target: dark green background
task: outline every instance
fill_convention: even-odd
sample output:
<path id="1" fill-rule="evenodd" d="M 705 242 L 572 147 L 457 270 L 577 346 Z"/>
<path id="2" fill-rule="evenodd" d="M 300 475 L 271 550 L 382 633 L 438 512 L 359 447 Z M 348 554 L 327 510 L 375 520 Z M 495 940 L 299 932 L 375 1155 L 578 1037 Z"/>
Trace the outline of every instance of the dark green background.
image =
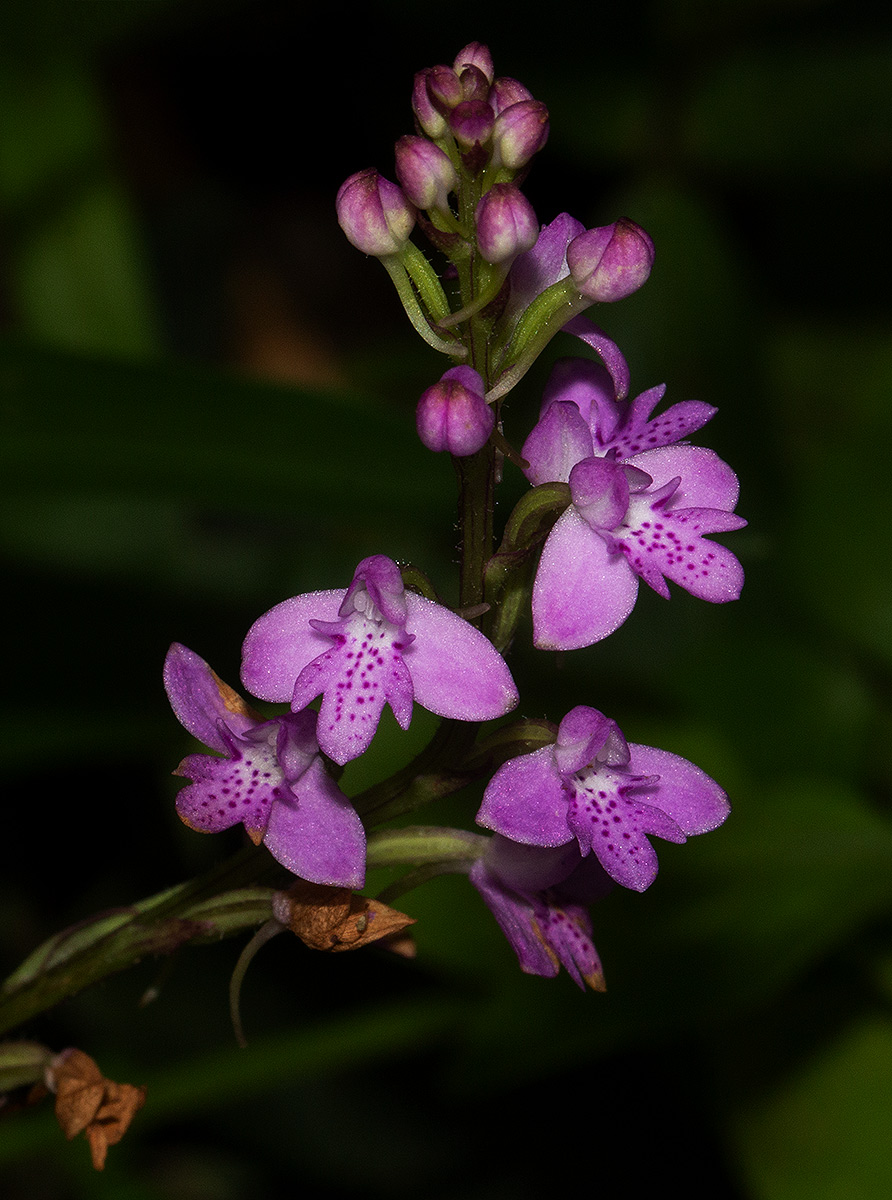
<path id="1" fill-rule="evenodd" d="M 632 619 L 602 646 L 554 658 L 518 646 L 513 662 L 525 715 L 557 717 L 584 702 L 615 716 L 628 737 L 690 756 L 726 786 L 735 810 L 723 830 L 680 847 L 660 845 L 661 874 L 645 896 L 615 892 L 592 912 L 610 990 L 603 997 L 523 975 L 481 901 L 462 879 L 445 879 L 407 897 L 420 951 L 412 964 L 373 951 L 325 958 L 281 937 L 253 965 L 243 995 L 249 1050 L 235 1050 L 225 1006 L 237 941 L 184 952 L 153 1006 L 137 1005 L 163 964 L 147 962 L 33 1022 L 24 1035 L 89 1051 L 110 1076 L 150 1085 L 147 1105 L 101 1175 L 92 1174 L 85 1145 L 63 1143 L 47 1110 L 0 1121 L 0 1177 L 9 1200 L 261 1200 L 282 1195 L 484 1200 L 558 1194 L 571 1186 L 605 1197 L 665 1191 L 729 1200 L 886 1200 L 892 1190 L 892 833 L 889 754 L 892 701 L 889 450 L 892 347 L 888 293 L 892 90 L 890 21 L 856 5 L 808 0 L 689 0 L 550 6 L 534 17 L 482 2 L 472 18 L 385 0 L 358 13 L 295 4 L 75 0 L 5 6 L 0 22 L 0 543 L 5 571 L 3 766 L 7 783 L 0 954 L 8 969 L 60 926 L 176 883 L 239 845 L 239 835 L 200 839 L 176 821 L 170 770 L 192 746 L 166 707 L 159 671 L 169 641 L 183 640 L 235 683 L 241 637 L 258 613 L 295 591 L 346 585 L 357 559 L 376 551 L 415 561 L 453 598 L 453 475 L 415 441 L 412 406 L 443 363 L 412 336 L 381 268 L 350 249 L 334 223 L 333 194 L 346 174 L 373 164 L 392 176 L 392 142 L 412 127 L 408 99 L 414 70 L 450 59 L 472 37 L 490 42 L 499 73 L 520 77 L 552 112 L 552 135 L 525 187 L 543 221 L 566 209 L 590 226 L 628 214 L 654 235 L 657 265 L 644 291 L 596 316 L 629 356 L 635 392 L 666 380 L 668 402 L 698 397 L 721 411 L 700 436 L 739 471 L 747 530 L 728 538 L 749 574 L 742 601 L 726 608 L 642 594 Z M 371 757 L 347 774 L 352 787 L 398 763 L 432 728 L 420 711 L 407 738 L 386 725 Z M 512 396 L 505 433 L 519 444 L 535 419 L 545 363 Z M 457 796 L 429 819 L 469 823 L 478 798 Z M 501 514 L 521 484 L 508 475 Z"/>

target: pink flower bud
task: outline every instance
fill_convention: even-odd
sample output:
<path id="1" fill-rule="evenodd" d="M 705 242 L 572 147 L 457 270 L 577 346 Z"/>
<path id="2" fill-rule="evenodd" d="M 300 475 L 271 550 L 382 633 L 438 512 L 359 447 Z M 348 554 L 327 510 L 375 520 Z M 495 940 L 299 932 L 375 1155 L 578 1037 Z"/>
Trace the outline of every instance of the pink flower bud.
<path id="1" fill-rule="evenodd" d="M 484 398 L 484 385 L 481 377 L 472 367 L 458 366 L 447 371 L 438 382 L 423 393 L 417 406 L 416 419 L 418 434 L 423 444 L 433 452 L 447 451 L 456 456 L 462 457 L 474 454 L 486 444 L 495 425 L 495 414 Z"/>
<path id="2" fill-rule="evenodd" d="M 492 134 L 494 161 L 514 172 L 525 166 L 544 145 L 549 134 L 548 110 L 542 102 L 530 99 L 518 102 L 502 110 L 496 119 Z"/>
<path id="3" fill-rule="evenodd" d="M 654 261 L 654 247 L 651 238 L 640 226 L 624 217 L 611 225 L 586 231 L 572 240 L 567 249 L 567 264 L 574 283 L 582 295 L 594 301 L 605 302 L 620 300 L 638 289 L 648 278 Z"/>
<path id="4" fill-rule="evenodd" d="M 459 103 L 449 114 L 448 119 L 450 128 L 459 146 L 466 150 L 488 142 L 493 129 L 494 117 L 492 110 L 484 100 L 469 100 Z"/>
<path id="5" fill-rule="evenodd" d="M 398 140 L 395 149 L 397 177 L 407 197 L 419 210 L 448 210 L 448 194 L 458 187 L 458 176 L 449 157 L 434 143 L 425 138 L 407 134 Z"/>
<path id="6" fill-rule="evenodd" d="M 337 194 L 336 205 L 339 224 L 350 242 L 364 253 L 378 257 L 384 257 L 398 253 L 407 241 L 415 222 L 415 211 L 399 186 L 383 178 L 373 167 L 356 173 L 343 182 Z"/>
<path id="7" fill-rule="evenodd" d="M 477 100 L 487 102 L 490 89 L 490 81 L 484 73 L 472 64 L 463 68 L 459 76 L 464 100 Z"/>
<path id="8" fill-rule="evenodd" d="M 427 82 L 431 69 L 425 69 L 415 75 L 412 98 L 412 107 L 420 128 L 427 136 L 435 139 L 443 136 L 448 130 L 448 124 L 439 109 L 435 107 L 428 91 Z"/>
<path id="9" fill-rule="evenodd" d="M 488 82 L 492 83 L 494 72 L 492 57 L 488 47 L 481 42 L 472 42 L 463 48 L 456 57 L 454 64 L 454 69 L 457 74 L 461 75 L 463 69 L 467 66 L 474 66 L 485 76 Z"/>
<path id="10" fill-rule="evenodd" d="M 489 102 L 497 116 L 507 108 L 522 101 L 533 100 L 532 95 L 524 85 L 511 77 L 499 77 L 493 81 L 489 97 Z"/>
<path id="11" fill-rule="evenodd" d="M 491 264 L 508 263 L 535 245 L 539 234 L 539 224 L 532 206 L 515 185 L 503 183 L 494 185 L 483 197 L 476 208 L 477 243 L 482 257 Z"/>
<path id="12" fill-rule="evenodd" d="M 426 88 L 429 99 L 434 108 L 444 116 L 464 100 L 464 92 L 458 75 L 448 66 L 438 65 L 426 70 Z"/>

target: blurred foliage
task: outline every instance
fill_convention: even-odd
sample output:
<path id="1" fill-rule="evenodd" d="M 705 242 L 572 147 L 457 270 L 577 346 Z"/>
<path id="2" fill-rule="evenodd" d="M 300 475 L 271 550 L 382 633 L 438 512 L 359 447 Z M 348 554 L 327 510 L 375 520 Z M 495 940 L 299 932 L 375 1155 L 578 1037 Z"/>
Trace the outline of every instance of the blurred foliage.
<path id="1" fill-rule="evenodd" d="M 341 242 L 331 198 L 347 173 L 375 162 L 388 174 L 392 141 L 408 130 L 411 75 L 477 37 L 491 44 L 499 71 L 521 78 L 552 110 L 552 137 L 527 183 L 543 221 L 566 208 L 591 225 L 627 212 L 655 236 L 658 264 L 645 290 L 598 317 L 627 353 L 637 391 L 666 379 L 669 402 L 695 396 L 721 409 L 703 438 L 738 469 L 749 528 L 733 540 L 749 574 L 743 600 L 727 609 L 643 595 L 630 622 L 599 647 L 547 658 L 519 643 L 513 660 L 527 715 L 556 717 L 583 701 L 614 715 L 629 738 L 690 756 L 728 788 L 735 810 L 724 829 L 682 847 L 660 844 L 661 874 L 646 895 L 612 894 L 592 912 L 610 991 L 582 996 L 569 981 L 527 978 L 467 881 L 446 877 L 407 897 L 420 952 L 412 964 L 373 950 L 326 959 L 280 937 L 255 962 L 243 994 L 249 1049 L 234 1050 L 225 1004 L 235 945 L 200 948 L 178 961 L 153 1005 L 138 1007 L 163 964 L 147 963 L 35 1021 L 23 1036 L 86 1049 L 111 1077 L 149 1084 L 148 1104 L 98 1177 L 82 1144 L 65 1145 L 44 1108 L 0 1122 L 0 1177 L 8 1200 L 261 1200 L 298 1189 L 306 1196 L 513 1198 L 555 1193 L 588 1171 L 605 1196 L 681 1187 L 687 1196 L 749 1200 L 879 1200 L 890 1192 L 892 929 L 890 493 L 882 477 L 891 437 L 892 343 L 883 234 L 892 197 L 892 43 L 888 16 L 830 0 L 639 0 L 615 9 L 568 4 L 554 21 L 505 19 L 503 6 L 478 4 L 473 23 L 390 0 L 349 18 L 264 0 L 96 0 L 12 4 L 0 15 L 0 534 L 8 609 L 3 764 L 9 790 L 0 951 L 8 969 L 63 924 L 155 891 L 209 865 L 239 839 L 198 839 L 175 821 L 169 772 L 190 745 L 165 706 L 159 667 L 171 639 L 186 641 L 235 683 L 241 637 L 259 612 L 296 591 L 346 584 L 358 558 L 377 551 L 417 562 L 451 600 L 454 488 L 449 464 L 425 455 L 413 436 L 412 405 L 440 364 L 411 336 L 380 268 Z M 431 729 L 422 713 L 407 736 L 387 722 L 370 758 L 346 777 L 355 789 L 402 762 Z M 527 378 L 506 416 L 506 434 L 520 444 L 534 418 L 547 361 Z M 468 823 L 479 797 L 474 791 L 445 800 L 430 820 Z"/>

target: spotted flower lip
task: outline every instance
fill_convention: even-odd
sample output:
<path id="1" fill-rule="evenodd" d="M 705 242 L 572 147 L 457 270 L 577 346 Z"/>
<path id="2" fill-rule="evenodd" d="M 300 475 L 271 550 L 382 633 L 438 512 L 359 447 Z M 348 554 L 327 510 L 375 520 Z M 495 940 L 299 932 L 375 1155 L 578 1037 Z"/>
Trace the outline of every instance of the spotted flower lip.
<path id="1" fill-rule="evenodd" d="M 468 876 L 485 901 L 518 958 L 523 972 L 553 978 L 563 966 L 581 989 L 587 985 L 597 991 L 605 990 L 603 971 L 593 940 L 586 905 L 604 894 L 613 885 L 595 858 L 583 859 L 574 845 L 551 849 L 518 844 L 495 833 L 482 856 L 472 866 Z"/>
<path id="2" fill-rule="evenodd" d="M 719 826 L 730 812 L 726 795 L 698 766 L 668 751 L 626 742 L 616 723 L 589 706 L 577 706 L 561 722 L 555 744 L 512 759 L 501 766 L 487 786 L 476 822 L 521 845 L 558 849 L 573 843 L 584 858 L 593 854 L 612 880 L 636 891 L 645 891 L 657 874 L 658 862 L 648 834 L 678 843 Z"/>
<path id="3" fill-rule="evenodd" d="M 317 732 L 320 748 L 341 765 L 363 753 L 373 738 L 384 704 L 389 704 L 401 728 L 408 729 L 414 701 L 441 717 L 478 722 L 504 715 L 516 705 L 519 695 L 505 661 L 481 632 L 443 606 L 405 590 L 396 562 L 380 554 L 361 561 L 349 588 L 303 594 L 280 603 L 254 623 L 243 645 L 242 681 L 249 690 L 262 699 L 289 702 L 298 711 L 322 694 Z"/>
<path id="4" fill-rule="evenodd" d="M 252 711 L 240 696 L 218 678 L 205 661 L 184 646 L 173 643 L 164 664 L 164 681 L 170 703 L 182 725 L 217 755 L 195 754 L 186 757 L 174 773 L 192 781 L 177 796 L 176 809 L 183 823 L 200 832 L 219 832 L 241 822 L 255 844 L 263 843 L 283 866 L 309 882 L 342 887 L 361 887 L 365 879 L 365 834 L 359 817 L 326 770 L 315 735 L 316 714 L 308 710 L 267 720 Z"/>

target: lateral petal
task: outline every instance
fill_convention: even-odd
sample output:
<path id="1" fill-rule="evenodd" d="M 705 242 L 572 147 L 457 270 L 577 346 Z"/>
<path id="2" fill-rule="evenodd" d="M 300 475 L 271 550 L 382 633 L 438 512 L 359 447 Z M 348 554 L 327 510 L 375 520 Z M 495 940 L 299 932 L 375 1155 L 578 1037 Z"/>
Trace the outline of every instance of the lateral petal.
<path id="1" fill-rule="evenodd" d="M 516 842 L 529 846 L 558 847 L 570 842 L 573 836 L 567 821 L 568 800 L 554 761 L 553 747 L 547 747 L 509 760 L 497 770 L 487 787 L 476 819 L 478 824 Z"/>
<path id="2" fill-rule="evenodd" d="M 338 611 L 346 593 L 346 588 L 302 594 L 281 602 L 255 621 L 247 635 L 243 647 L 241 677 L 245 687 L 255 695 L 267 701 L 291 701 L 296 680 L 305 666 L 332 647 L 331 639 L 313 628 L 310 622 L 314 620 L 332 623 L 338 620 Z"/>
<path id="3" fill-rule="evenodd" d="M 535 578 L 532 596 L 534 643 L 540 649 L 561 650 L 585 647 L 606 637 L 621 625 L 631 612 L 637 596 L 638 582 L 624 555 L 609 550 L 605 542 L 571 507 L 558 520 L 545 543 Z"/>
<path id="4" fill-rule="evenodd" d="M 726 794 L 713 779 L 693 763 L 673 753 L 657 748 L 630 743 L 630 770 L 633 774 L 650 777 L 660 776 L 658 781 L 630 789 L 629 794 L 664 812 L 688 835 L 704 833 L 721 826 L 731 810 Z"/>
<path id="5" fill-rule="evenodd" d="M 411 676 L 416 702 L 439 716 L 466 721 L 488 720 L 505 714 L 517 705 L 518 691 L 505 661 L 484 634 L 445 607 L 409 591 L 406 596 L 408 608 L 406 630 L 415 640 L 403 651 L 403 660 Z"/>

